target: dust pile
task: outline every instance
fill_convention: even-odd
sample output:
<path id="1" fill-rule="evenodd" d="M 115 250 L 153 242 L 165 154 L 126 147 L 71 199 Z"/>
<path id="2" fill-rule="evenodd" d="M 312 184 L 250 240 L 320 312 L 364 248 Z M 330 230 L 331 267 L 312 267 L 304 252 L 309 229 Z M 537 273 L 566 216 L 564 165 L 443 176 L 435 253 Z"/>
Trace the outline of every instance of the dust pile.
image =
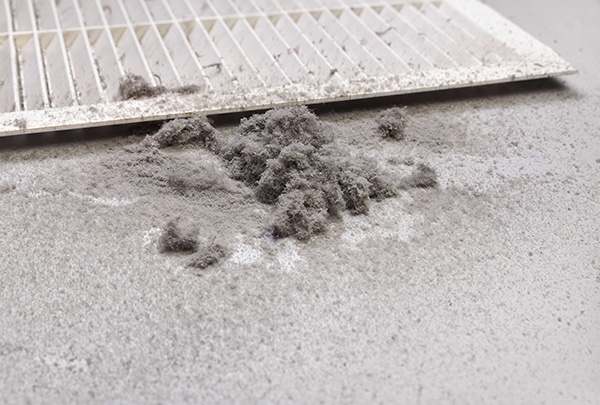
<path id="1" fill-rule="evenodd" d="M 347 210 L 354 214 L 367 214 L 370 198 L 379 200 L 397 195 L 391 181 L 378 172 L 376 163 L 362 158 L 350 158 L 325 130 L 314 113 L 304 106 L 275 109 L 243 120 L 240 126 L 240 137 L 222 148 L 220 155 L 225 161 L 233 178 L 255 189 L 255 197 L 262 203 L 274 205 L 274 217 L 269 230 L 275 238 L 294 237 L 300 240 L 306 240 L 323 231 L 329 221 L 340 217 L 341 211 Z"/>
<path id="2" fill-rule="evenodd" d="M 242 119 L 236 133 L 226 137 L 215 129 L 207 118 L 202 115 L 165 122 L 156 133 L 147 136 L 141 142 L 125 148 L 121 168 L 138 181 L 153 184 L 169 192 L 191 197 L 203 195 L 207 192 L 236 193 L 271 207 L 270 221 L 264 231 L 274 238 L 292 237 L 304 242 L 325 231 L 329 223 L 341 219 L 342 212 L 346 211 L 354 215 L 368 214 L 371 201 L 378 201 L 396 196 L 400 189 L 437 187 L 437 176 L 432 167 L 418 163 L 411 175 L 399 179 L 381 171 L 376 160 L 354 155 L 341 144 L 336 141 L 326 126 L 305 105 L 275 109 Z M 200 244 L 195 230 L 181 226 L 181 219 L 169 221 L 163 228 L 157 247 L 162 253 L 185 252 L 194 255 L 188 265 L 202 269 L 214 264 L 226 256 L 226 248 L 213 242 Z M 395 108 L 385 111 L 377 118 L 375 134 L 395 139 L 404 138 L 404 109 Z"/>

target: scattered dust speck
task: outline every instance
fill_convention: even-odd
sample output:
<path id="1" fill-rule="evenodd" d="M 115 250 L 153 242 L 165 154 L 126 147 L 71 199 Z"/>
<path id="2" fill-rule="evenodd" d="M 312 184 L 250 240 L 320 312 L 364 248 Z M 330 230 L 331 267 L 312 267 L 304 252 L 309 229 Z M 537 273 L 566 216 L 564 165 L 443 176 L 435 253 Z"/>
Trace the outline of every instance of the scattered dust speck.
<path id="1" fill-rule="evenodd" d="M 73 192 L 69 192 L 70 196 L 89 202 L 94 205 L 104 206 L 111 207 L 118 207 L 127 206 L 133 204 L 136 200 L 129 199 L 125 198 L 111 197 L 96 197 L 89 195 L 85 195 Z"/>
<path id="2" fill-rule="evenodd" d="M 23 130 L 27 129 L 27 120 L 23 118 L 18 118 L 20 119 L 14 119 L 12 124 L 21 130 Z"/>
<path id="3" fill-rule="evenodd" d="M 0 194 L 4 193 L 8 193 L 12 192 L 16 190 L 16 184 L 8 183 L 1 183 L 0 186 Z"/>
<path id="4" fill-rule="evenodd" d="M 30 191 L 25 194 L 30 198 L 36 199 L 40 199 L 44 197 L 51 197 L 55 196 L 51 193 L 47 191 L 41 190 L 37 190 L 33 191 Z"/>
<path id="5" fill-rule="evenodd" d="M 89 370 L 90 360 L 72 357 L 67 357 L 52 355 L 45 355 L 42 359 L 45 365 L 51 368 L 62 369 L 67 370 L 72 372 L 75 371 L 83 372 Z"/>
<path id="6" fill-rule="evenodd" d="M 362 218 L 356 217 L 350 219 L 346 221 L 346 230 L 342 233 L 341 238 L 345 243 L 346 241 L 347 246 L 353 250 L 359 250 L 358 245 L 366 239 L 367 235 L 366 231 L 358 225 L 365 220 Z"/>
<path id="7" fill-rule="evenodd" d="M 360 249 L 360 244 L 367 240 L 368 235 L 373 235 L 378 239 L 384 239 L 395 240 L 401 242 L 408 242 L 417 233 L 417 226 L 423 222 L 423 218 L 412 215 L 407 213 L 403 213 L 403 202 L 396 200 L 391 200 L 379 204 L 373 208 L 368 217 L 360 216 L 353 216 L 346 218 L 344 222 L 345 229 L 340 238 L 347 244 L 346 246 L 352 250 L 356 250 Z"/>

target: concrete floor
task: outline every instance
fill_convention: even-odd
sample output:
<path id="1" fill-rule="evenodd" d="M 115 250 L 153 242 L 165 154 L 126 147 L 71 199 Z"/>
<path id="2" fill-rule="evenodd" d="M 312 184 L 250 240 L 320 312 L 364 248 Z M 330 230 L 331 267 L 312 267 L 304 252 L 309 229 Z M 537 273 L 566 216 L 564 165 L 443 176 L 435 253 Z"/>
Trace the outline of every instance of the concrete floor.
<path id="1" fill-rule="evenodd" d="M 120 148 L 140 138 L 109 137 L 83 142 L 79 134 L 1 140 L 0 167 L 0 403 L 101 403 L 505 403 L 594 404 L 600 402 L 600 67 L 600 4 L 596 0 L 552 1 L 487 0 L 489 4 L 554 49 L 579 69 L 579 75 L 562 79 L 411 96 L 317 110 L 353 153 L 377 157 L 391 170 L 404 170 L 393 161 L 409 158 L 430 163 L 439 172 L 440 188 L 402 193 L 398 198 L 372 204 L 369 216 L 347 217 L 307 243 L 267 240 L 256 230 L 270 216 L 267 208 L 240 195 L 213 194 L 192 199 L 163 193 L 147 185 L 131 184 L 109 167 Z M 188 271 L 181 256 L 161 256 L 154 246 L 159 228 L 173 212 L 185 213 L 200 225 L 205 237 L 218 236 L 232 252 L 225 262 L 203 272 Z M 390 104 L 409 105 L 408 139 L 402 143 L 388 143 L 367 136 L 377 114 Z"/>

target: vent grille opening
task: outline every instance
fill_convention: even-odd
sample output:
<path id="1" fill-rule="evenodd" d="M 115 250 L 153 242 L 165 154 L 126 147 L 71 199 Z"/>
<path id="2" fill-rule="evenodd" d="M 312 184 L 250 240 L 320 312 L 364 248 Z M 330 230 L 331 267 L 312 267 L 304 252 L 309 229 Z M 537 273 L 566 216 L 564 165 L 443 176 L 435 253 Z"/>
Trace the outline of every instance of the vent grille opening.
<path id="1" fill-rule="evenodd" d="M 201 112 L 211 114 L 249 110 L 301 103 L 305 104 L 400 94 L 539 78 L 574 73 L 575 69 L 552 51 L 477 0 L 99 0 L 0 0 L 0 136 L 14 134 L 172 118 Z M 193 84 L 200 90 L 193 94 L 167 93 L 152 99 L 119 100 L 119 79 L 128 73 L 139 75 L 151 85 L 173 89 Z"/>

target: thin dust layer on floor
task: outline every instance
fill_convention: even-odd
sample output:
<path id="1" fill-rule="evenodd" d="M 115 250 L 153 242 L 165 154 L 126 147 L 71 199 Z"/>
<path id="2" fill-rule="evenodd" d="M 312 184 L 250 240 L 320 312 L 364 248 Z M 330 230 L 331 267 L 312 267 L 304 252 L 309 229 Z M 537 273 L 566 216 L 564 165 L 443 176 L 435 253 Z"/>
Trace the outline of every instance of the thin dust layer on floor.
<path id="1" fill-rule="evenodd" d="M 352 157 L 374 158 L 382 170 L 403 179 L 421 161 L 437 169 L 440 188 L 400 190 L 397 197 L 370 203 L 368 216 L 344 214 L 307 242 L 265 237 L 265 226 L 271 220 L 271 207 L 256 201 L 252 188 L 229 179 L 219 158 L 203 148 L 182 148 L 144 157 L 154 171 L 121 145 L 87 154 L 74 147 L 68 156 L 27 159 L 29 152 L 16 153 L 1 163 L 2 245 L 2 335 L 0 346 L 0 391 L 8 398 L 29 398 L 39 403 L 74 402 L 314 402 L 325 398 L 333 402 L 389 402 L 400 397 L 415 402 L 487 401 L 491 398 L 593 402 L 594 355 L 600 349 L 592 338 L 597 332 L 600 278 L 597 223 L 588 219 L 598 214 L 598 164 L 586 154 L 599 149 L 583 132 L 566 131 L 559 103 L 550 107 L 557 120 L 544 127 L 528 127 L 528 117 L 538 106 L 534 95 L 523 113 L 508 102 L 464 101 L 447 110 L 425 106 L 408 108 L 405 140 L 391 141 L 374 136 L 379 110 L 361 110 L 319 117 Z M 157 247 L 168 220 L 182 217 L 184 228 L 195 230 L 199 244 L 217 243 L 228 248 L 227 257 L 207 271 L 186 268 L 187 256 L 160 253 Z M 178 172 L 183 177 L 196 173 L 211 173 L 215 187 L 178 191 L 169 184 L 169 175 Z M 547 216 L 564 217 L 564 223 L 549 222 Z M 236 129 L 225 129 L 222 135 L 234 138 Z"/>

